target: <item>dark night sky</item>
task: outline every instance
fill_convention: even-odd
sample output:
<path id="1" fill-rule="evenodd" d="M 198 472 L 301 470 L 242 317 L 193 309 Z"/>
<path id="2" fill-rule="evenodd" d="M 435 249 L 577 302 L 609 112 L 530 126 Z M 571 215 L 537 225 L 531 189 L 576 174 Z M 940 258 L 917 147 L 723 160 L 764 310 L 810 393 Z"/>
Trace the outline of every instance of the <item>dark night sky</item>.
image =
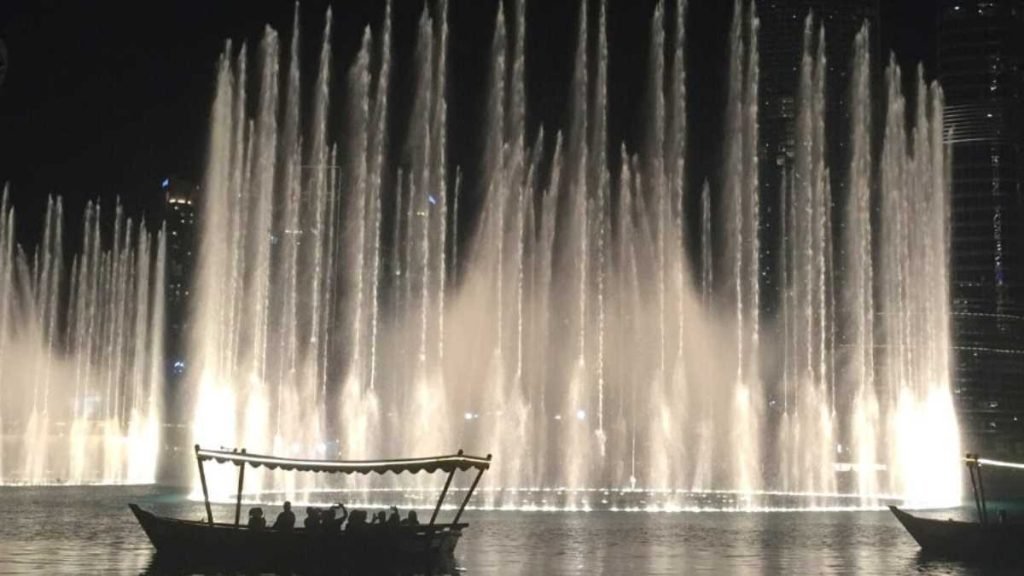
<path id="1" fill-rule="evenodd" d="M 293 3 L 244 0 L 150 0 L 133 2 L 50 0 L 3 0 L 0 4 L 0 36 L 9 48 L 9 70 L 0 91 L 0 183 L 9 181 L 22 224 L 20 238 L 30 239 L 49 193 L 63 194 L 68 214 L 78 215 L 87 198 L 120 196 L 130 213 L 156 212 L 160 200 L 159 183 L 167 175 L 202 179 L 208 110 L 212 96 L 216 61 L 226 38 L 255 42 L 268 22 L 287 36 L 291 28 Z M 451 0 L 451 159 L 457 163 L 469 163 L 475 152 L 472 134 L 480 123 L 481 96 L 497 0 Z M 557 123 L 564 109 L 575 35 L 576 1 L 529 0 L 527 66 L 531 126 Z M 732 3 L 725 0 L 691 0 L 688 30 L 689 103 L 694 129 L 711 135 L 720 130 L 720 100 L 724 85 L 725 36 Z M 631 140 L 645 67 L 647 26 L 654 0 L 610 0 L 609 13 L 611 136 Z M 882 0 L 882 41 L 885 49 L 894 51 L 904 65 L 923 60 L 928 71 L 934 67 L 935 15 L 932 0 Z M 361 29 L 368 23 L 380 24 L 384 0 L 345 0 L 334 5 L 335 62 L 347 64 L 358 46 Z M 302 2 L 305 66 L 314 64 L 327 1 Z M 395 46 L 400 69 L 422 1 L 396 0 Z"/>

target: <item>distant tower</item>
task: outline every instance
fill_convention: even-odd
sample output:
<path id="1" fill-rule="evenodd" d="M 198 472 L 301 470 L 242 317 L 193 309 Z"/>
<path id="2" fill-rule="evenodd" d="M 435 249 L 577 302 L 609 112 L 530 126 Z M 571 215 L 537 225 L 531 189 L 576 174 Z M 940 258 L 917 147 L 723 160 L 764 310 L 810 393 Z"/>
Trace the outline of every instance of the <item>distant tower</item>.
<path id="1" fill-rule="evenodd" d="M 187 334 L 189 301 L 196 243 L 196 214 L 195 203 L 198 192 L 197 186 L 185 180 L 167 178 L 161 184 L 165 197 L 165 219 L 167 230 L 166 243 L 167 247 L 166 290 L 167 336 L 166 347 L 168 360 L 171 366 L 171 381 L 176 382 L 185 371 L 185 338 Z"/>
<path id="2" fill-rule="evenodd" d="M 5 45 L 1 37 L 0 39 L 0 86 L 2 86 L 4 81 L 8 66 L 8 53 Z"/>
<path id="3" fill-rule="evenodd" d="M 758 41 L 760 70 L 759 103 L 760 145 L 760 184 L 765 206 L 777 206 L 783 173 L 792 169 L 797 146 L 796 133 L 797 94 L 803 48 L 805 21 L 808 14 L 814 13 L 815 33 L 824 25 L 826 40 L 826 123 L 829 165 L 833 188 L 833 198 L 840 202 L 844 195 L 849 158 L 849 88 L 855 37 L 865 23 L 870 26 L 874 100 L 879 102 L 880 74 L 884 64 L 880 59 L 879 0 L 755 0 L 760 26 Z M 763 216 L 763 246 L 778 246 L 780 214 L 769 213 Z M 763 267 L 768 273 L 765 292 L 770 306 L 779 287 L 775 266 L 769 264 Z"/>
<path id="4" fill-rule="evenodd" d="M 946 98 L 945 122 L 952 151 L 952 285 L 956 358 L 956 386 L 963 429 L 975 449 L 988 453 L 1024 453 L 1007 443 L 1024 432 L 1024 340 L 1024 0 L 943 0 L 940 5 L 938 39 L 938 71 Z"/>
<path id="5" fill-rule="evenodd" d="M 761 76 L 760 99 L 759 103 L 763 137 L 761 145 L 762 161 L 775 176 L 762 182 L 777 190 L 781 176 L 780 167 L 791 165 L 795 151 L 795 120 L 805 20 L 812 11 L 815 18 L 815 32 L 824 25 L 826 40 L 826 56 L 828 68 L 826 82 L 827 96 L 826 127 L 841 136 L 847 133 L 849 101 L 849 86 L 855 37 L 864 24 L 870 25 L 873 67 L 879 71 L 885 63 L 880 61 L 879 0 L 756 0 L 756 6 L 760 24 L 759 44 Z M 849 161 L 845 156 L 848 137 L 829 137 L 832 173 Z"/>

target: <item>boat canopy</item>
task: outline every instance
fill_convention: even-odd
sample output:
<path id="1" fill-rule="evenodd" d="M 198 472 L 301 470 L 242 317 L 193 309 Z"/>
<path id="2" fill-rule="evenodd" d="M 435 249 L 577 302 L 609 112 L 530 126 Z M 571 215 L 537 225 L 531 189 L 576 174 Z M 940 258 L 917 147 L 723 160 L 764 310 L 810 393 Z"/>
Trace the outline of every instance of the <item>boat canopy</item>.
<path id="1" fill-rule="evenodd" d="M 240 524 L 242 497 L 246 465 L 291 471 L 352 474 L 387 473 L 399 474 L 407 471 L 411 473 L 444 471 L 448 475 L 428 525 L 433 526 L 457 471 L 477 470 L 477 474 L 450 525 L 456 526 L 483 474 L 490 467 L 491 457 L 489 453 L 486 458 L 465 455 L 461 449 L 457 454 L 425 458 L 360 461 L 321 460 L 286 458 L 249 453 L 245 449 L 223 450 L 202 449 L 197 443 L 195 449 L 208 523 L 213 525 L 213 516 L 203 463 L 211 460 L 221 463 L 230 463 L 239 466 L 238 483 L 234 523 L 237 528 Z"/>
<path id="2" fill-rule="evenodd" d="M 461 450 L 457 454 L 434 457 L 362 461 L 322 460 L 287 458 L 256 454 L 233 450 L 217 450 L 203 449 L 197 446 L 196 451 L 197 458 L 201 461 L 213 460 L 220 463 L 231 463 L 242 466 L 246 464 L 256 467 L 265 466 L 270 469 L 281 469 L 289 471 L 334 473 L 350 474 L 389 473 L 399 474 L 407 471 L 414 474 L 422 472 L 433 473 L 439 471 L 450 473 L 474 469 L 481 471 L 488 469 L 490 465 L 490 455 L 483 457 L 464 455 Z"/>

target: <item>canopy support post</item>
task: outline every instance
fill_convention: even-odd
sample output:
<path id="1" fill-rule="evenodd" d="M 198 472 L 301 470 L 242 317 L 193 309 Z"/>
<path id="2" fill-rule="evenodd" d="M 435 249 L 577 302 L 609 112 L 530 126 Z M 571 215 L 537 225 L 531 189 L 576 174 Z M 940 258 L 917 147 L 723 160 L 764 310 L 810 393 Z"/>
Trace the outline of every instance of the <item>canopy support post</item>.
<path id="1" fill-rule="evenodd" d="M 235 527 L 237 528 L 240 523 L 240 513 L 244 479 L 245 463 L 240 461 L 239 466 L 238 489 L 236 502 L 235 521 Z M 243 448 L 240 452 L 244 455 L 247 451 Z"/>
<path id="2" fill-rule="evenodd" d="M 984 519 L 982 510 L 982 506 L 975 475 L 975 470 L 978 465 L 976 457 L 972 454 L 968 453 L 965 458 L 972 486 L 972 492 L 976 507 L 979 523 L 983 523 Z"/>
<path id="3" fill-rule="evenodd" d="M 476 488 L 486 468 L 480 468 L 477 475 L 469 489 L 452 522 L 452 524 L 457 524 Z M 491 455 L 488 453 L 487 459 L 491 460 Z"/>
<path id="4" fill-rule="evenodd" d="M 441 507 L 445 499 L 456 471 L 454 467 L 449 473 L 438 501 L 432 514 L 429 525 L 433 526 L 439 513 Z M 462 456 L 464 451 L 460 448 L 457 455 Z"/>
<path id="5" fill-rule="evenodd" d="M 441 494 L 432 514 L 429 525 L 433 526 L 439 513 L 440 509 L 448 491 L 451 483 L 455 474 L 455 468 L 448 475 Z"/>
<path id="6" fill-rule="evenodd" d="M 213 524 L 212 510 L 209 502 L 208 491 L 204 469 L 203 462 L 199 455 L 200 445 L 195 443 L 194 449 L 195 449 L 197 461 L 204 498 L 205 507 L 207 514 L 207 520 L 209 524 Z"/>
<path id="7" fill-rule="evenodd" d="M 982 467 L 979 461 L 977 465 L 977 477 L 980 496 L 981 503 L 982 521 L 983 524 L 988 524 L 987 505 L 983 480 L 982 477 Z"/>

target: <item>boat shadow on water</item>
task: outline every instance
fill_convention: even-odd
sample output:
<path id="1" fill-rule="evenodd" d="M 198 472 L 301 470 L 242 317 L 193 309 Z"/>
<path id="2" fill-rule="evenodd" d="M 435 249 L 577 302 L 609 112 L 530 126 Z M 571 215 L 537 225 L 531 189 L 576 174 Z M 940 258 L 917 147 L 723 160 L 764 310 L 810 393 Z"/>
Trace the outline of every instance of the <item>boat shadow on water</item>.
<path id="1" fill-rule="evenodd" d="M 933 553 L 919 550 L 916 556 L 915 568 L 918 573 L 927 574 L 955 574 L 968 576 L 973 575 L 996 576 L 1018 576 L 1024 573 L 1024 562 L 1016 558 L 989 558 L 985 559 L 973 558 L 953 558 L 947 555 Z"/>
<path id="2" fill-rule="evenodd" d="M 330 575 L 335 576 L 430 576 L 463 573 L 462 569 L 457 567 L 443 570 L 391 567 L 319 566 L 312 566 L 302 569 L 292 567 L 267 565 L 261 566 L 226 566 L 215 563 L 203 562 L 184 562 L 179 558 L 173 558 L 155 552 L 142 576 L 322 576 Z"/>

